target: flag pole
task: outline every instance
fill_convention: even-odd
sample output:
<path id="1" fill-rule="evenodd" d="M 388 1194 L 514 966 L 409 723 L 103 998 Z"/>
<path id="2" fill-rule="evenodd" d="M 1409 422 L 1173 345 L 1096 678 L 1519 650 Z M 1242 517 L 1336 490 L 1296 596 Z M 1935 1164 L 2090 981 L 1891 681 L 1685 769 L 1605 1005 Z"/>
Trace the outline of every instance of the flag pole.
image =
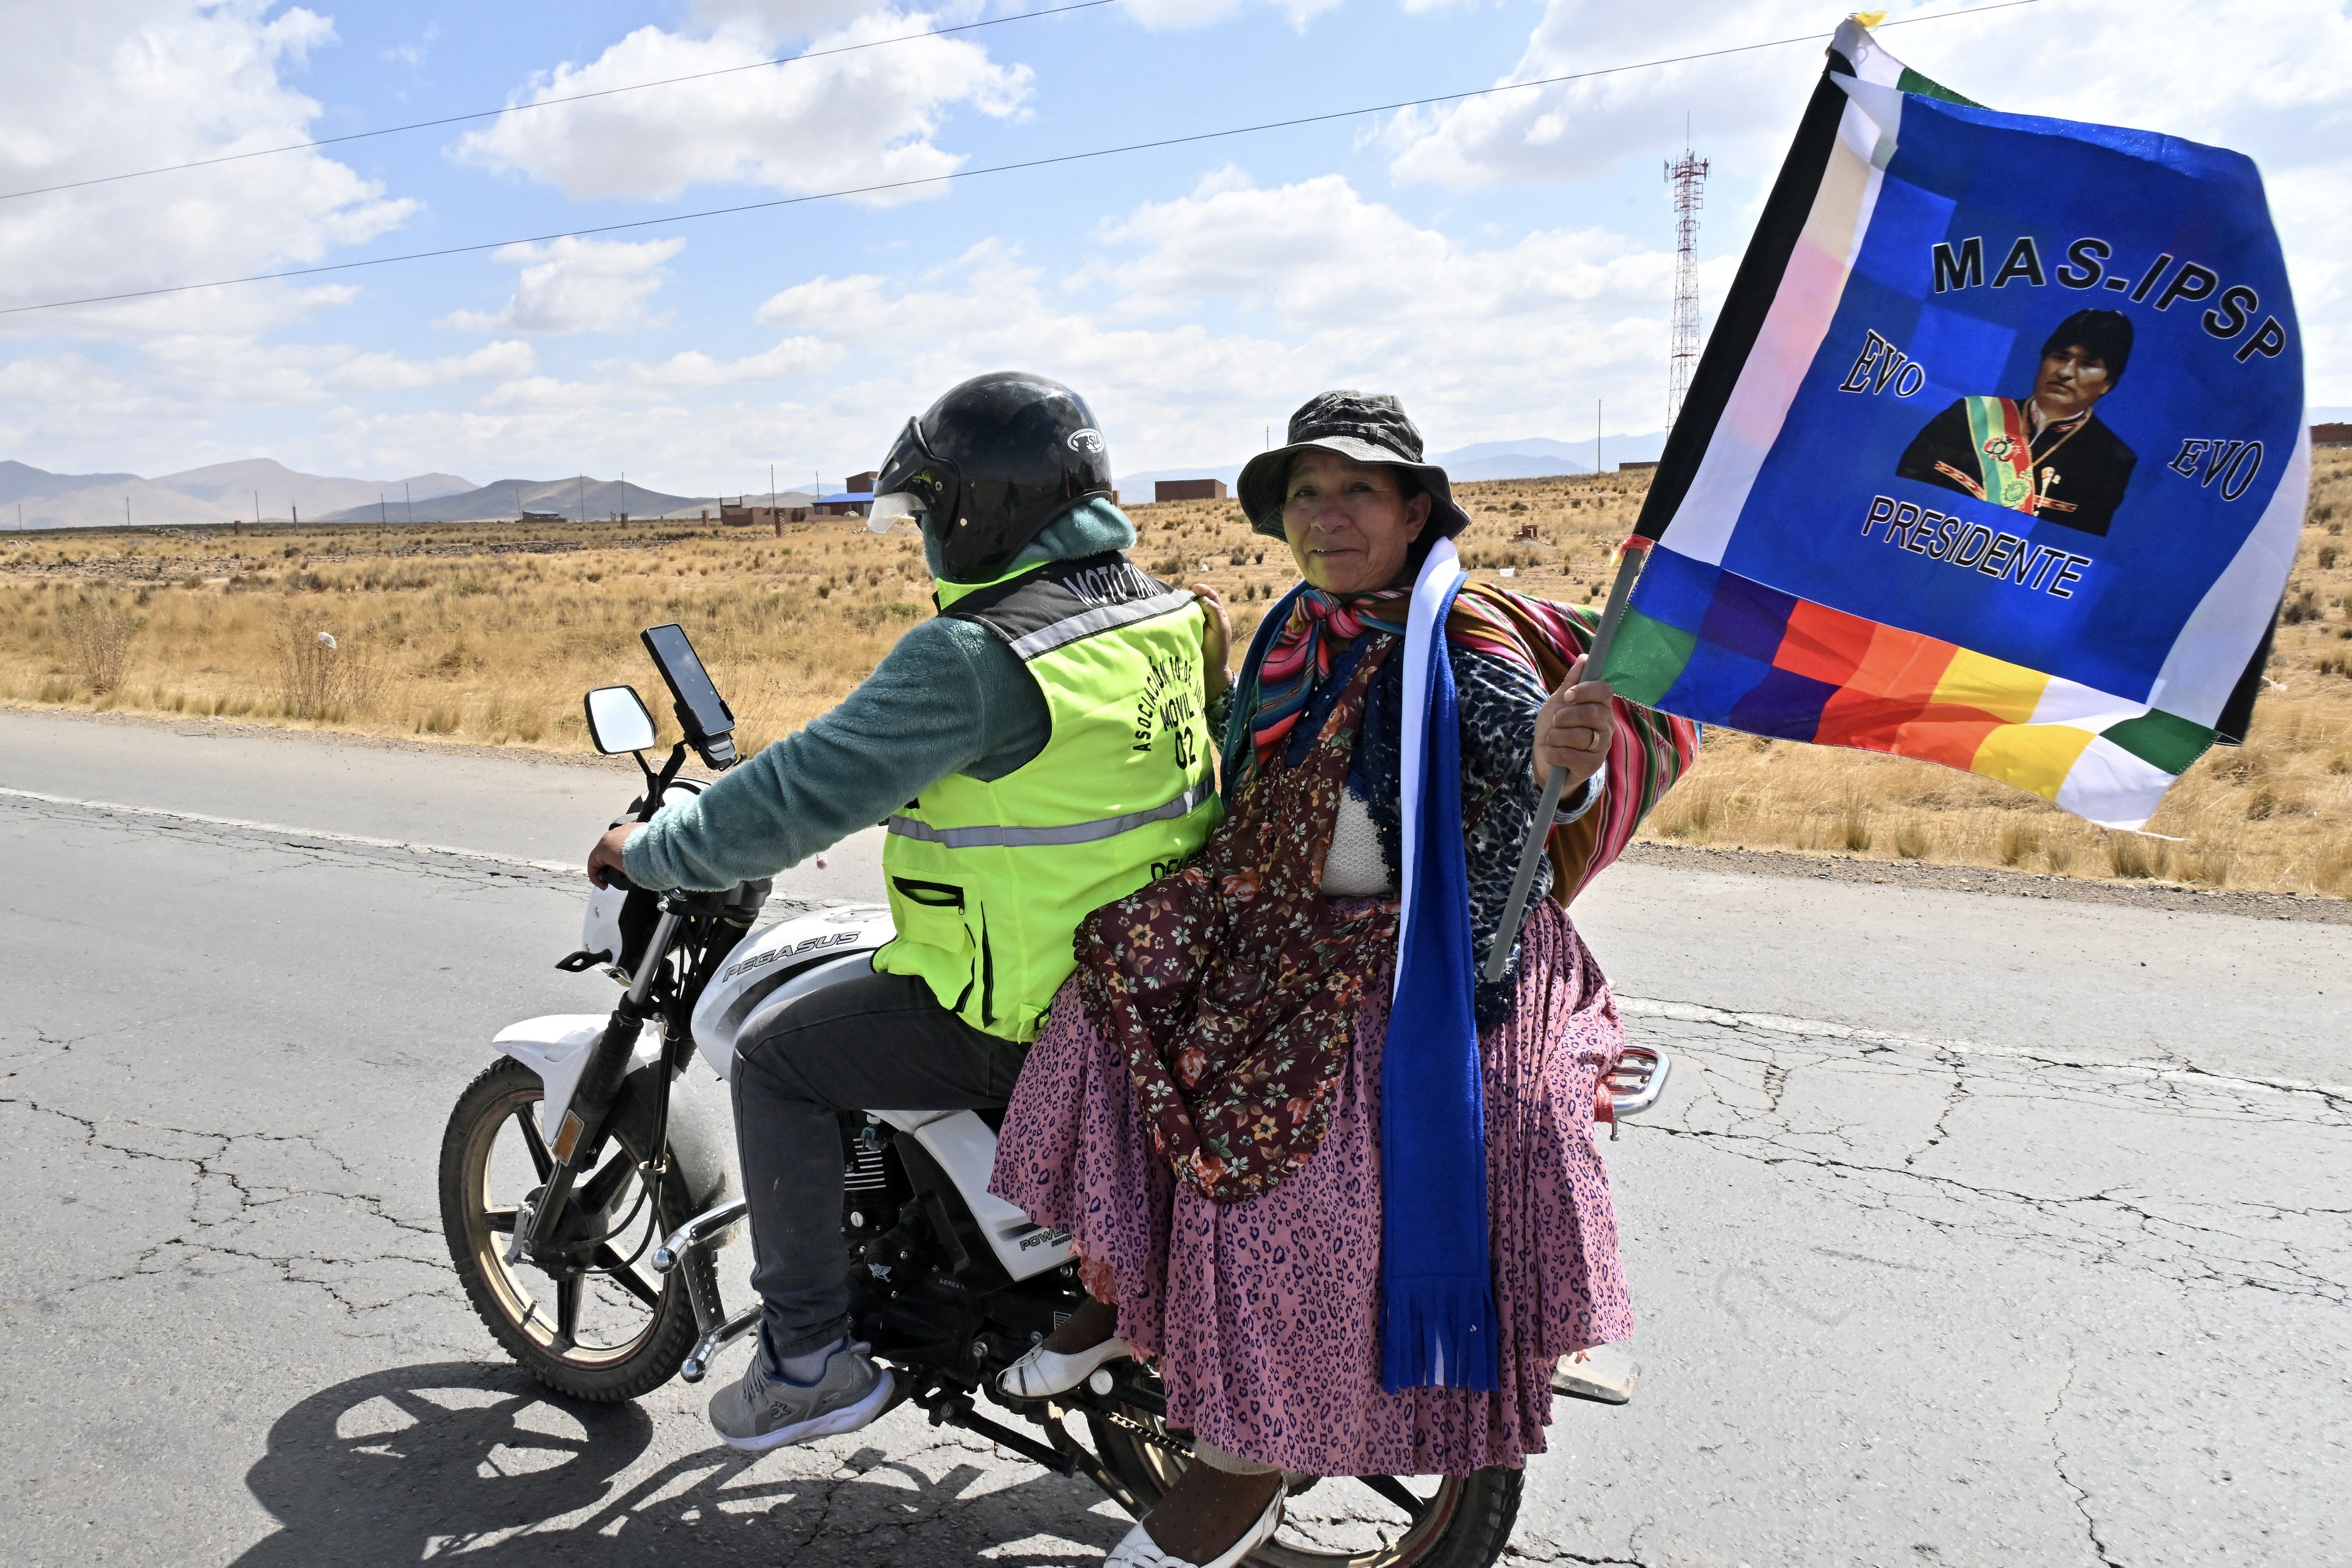
<path id="1" fill-rule="evenodd" d="M 1482 977 L 1490 984 L 1502 978 L 1538 866 L 1549 838 L 1551 825 L 1565 788 L 1566 768 L 1550 768 L 1524 843 L 1511 889 Z M 1628 540 L 1622 547 L 1614 580 L 1584 661 L 1585 678 L 1595 679 L 1602 669 L 1652 541 L 1638 536 Z"/>

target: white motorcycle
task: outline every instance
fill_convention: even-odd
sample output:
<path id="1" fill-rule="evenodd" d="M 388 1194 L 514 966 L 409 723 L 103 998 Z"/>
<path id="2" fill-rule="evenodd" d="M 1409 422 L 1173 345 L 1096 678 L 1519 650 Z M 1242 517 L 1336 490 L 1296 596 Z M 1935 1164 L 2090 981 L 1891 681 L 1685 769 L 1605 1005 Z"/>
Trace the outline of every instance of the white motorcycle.
<path id="1" fill-rule="evenodd" d="M 551 1389 L 587 1401 L 634 1400 L 677 1377 L 700 1382 L 721 1349 L 757 1326 L 760 1303 L 725 1310 L 714 1254 L 742 1230 L 729 1127 L 672 1087 L 699 1057 L 723 1080 L 737 1047 L 811 991 L 869 971 L 871 955 L 894 934 L 887 907 L 852 904 L 753 929 L 771 889 L 761 880 L 717 893 L 605 889 L 591 894 L 582 946 L 558 967 L 605 973 L 625 988 L 610 1013 L 551 1015 L 510 1025 L 493 1042 L 501 1055 L 461 1094 L 446 1131 L 438 1173 L 445 1235 L 469 1300 L 506 1352 Z M 896 1397 L 1060 1475 L 1084 1474 L 1137 1519 L 1145 1515 L 1190 1464 L 1190 1434 L 1168 1425 L 1156 1374 L 1135 1363 L 1117 1363 L 1053 1400 L 1016 1400 L 998 1391 L 996 1377 L 1082 1303 L 1068 1241 L 988 1192 L 999 1113 L 877 1108 L 842 1117 L 845 1199 L 839 1223 L 851 1256 L 854 1331 L 895 1373 Z M 1486 1568 L 1503 1553 L 1517 1510 L 1523 1474 L 1499 1467 L 1465 1477 L 1295 1478 L 1283 1531 L 1250 1559 L 1285 1568 Z M 691 750 L 715 771 L 734 764 L 733 718 L 679 626 L 643 633 L 686 734 L 658 773 L 646 761 L 656 725 L 632 687 L 607 687 L 586 694 L 587 725 L 601 752 L 634 754 L 646 779 L 630 817 L 648 821 L 663 803 L 704 786 L 679 774 Z M 1630 1049 L 1608 1085 L 1620 1119 L 1656 1102 L 1670 1066 L 1664 1055 Z M 1631 1394 L 1631 1372 L 1598 1363 L 1562 1367 L 1558 1392 L 1612 1405 Z M 983 1397 L 1025 1430 L 981 1413 Z"/>

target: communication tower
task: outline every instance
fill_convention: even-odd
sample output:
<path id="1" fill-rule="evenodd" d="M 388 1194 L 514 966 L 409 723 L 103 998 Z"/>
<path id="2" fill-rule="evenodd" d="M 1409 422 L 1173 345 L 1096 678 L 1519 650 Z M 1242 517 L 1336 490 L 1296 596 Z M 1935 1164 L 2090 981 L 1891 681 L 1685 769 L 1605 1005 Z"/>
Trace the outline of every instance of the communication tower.
<path id="1" fill-rule="evenodd" d="M 1670 383 L 1666 426 L 1671 430 L 1683 405 L 1700 351 L 1699 312 L 1696 250 L 1703 186 L 1709 166 L 1706 160 L 1696 157 L 1687 146 L 1683 156 L 1665 164 L 1665 177 L 1671 190 L 1676 228 L 1677 254 L 1670 355 Z"/>

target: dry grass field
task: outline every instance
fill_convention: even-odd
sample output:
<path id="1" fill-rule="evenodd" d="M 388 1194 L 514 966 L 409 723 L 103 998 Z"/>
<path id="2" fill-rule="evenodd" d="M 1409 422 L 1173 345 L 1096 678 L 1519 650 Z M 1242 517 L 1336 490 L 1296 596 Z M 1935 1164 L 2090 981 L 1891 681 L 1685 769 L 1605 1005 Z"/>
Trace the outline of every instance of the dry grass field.
<path id="1" fill-rule="evenodd" d="M 740 717 L 746 750 L 781 736 L 840 698 L 930 605 L 919 549 L 908 532 L 875 537 L 855 521 L 788 526 L 785 538 L 711 525 L 627 524 L 366 526 L 0 535 L 0 701 L 257 721 L 521 747 L 584 749 L 579 693 L 597 683 L 659 684 L 635 641 L 638 627 L 674 619 L 686 625 Z M 2147 836 L 2105 833 L 2020 792 L 1931 764 L 1710 731 L 1699 765 L 1657 812 L 1644 835 L 1686 843 L 1832 853 L 2352 898 L 2352 562 L 2341 533 L 2352 515 L 2352 450 L 2323 449 L 2286 616 L 2249 744 L 2209 752 L 2174 790 Z M 1461 543 L 1479 575 L 1510 567 L 1516 588 L 1579 604 L 1596 598 L 1641 499 L 1639 476 L 1465 484 L 1460 496 L 1477 521 Z M 1139 561 L 1160 576 L 1217 584 L 1245 631 L 1293 577 L 1286 550 L 1248 531 L 1232 501 L 1136 506 Z"/>

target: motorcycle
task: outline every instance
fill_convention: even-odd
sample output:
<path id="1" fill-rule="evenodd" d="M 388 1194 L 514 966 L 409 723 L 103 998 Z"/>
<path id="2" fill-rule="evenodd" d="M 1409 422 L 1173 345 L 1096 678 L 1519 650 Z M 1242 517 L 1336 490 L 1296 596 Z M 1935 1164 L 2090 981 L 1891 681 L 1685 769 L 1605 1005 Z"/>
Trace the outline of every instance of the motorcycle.
<path id="1" fill-rule="evenodd" d="M 625 988 L 610 1013 L 551 1015 L 514 1023 L 493 1039 L 499 1055 L 459 1096 L 443 1140 L 438 1179 L 445 1235 L 467 1296 L 504 1350 L 551 1390 L 587 1402 L 634 1400 L 677 1377 L 699 1383 L 723 1349 L 758 1326 L 760 1303 L 726 1311 L 715 1255 L 741 1232 L 746 1201 L 734 1192 L 731 1129 L 694 1098 L 671 1092 L 698 1056 L 723 1081 L 743 1040 L 815 990 L 863 973 L 894 932 L 887 907 L 856 903 L 758 925 L 772 889 L 762 880 L 716 892 L 647 890 L 619 879 L 590 896 L 582 944 L 559 968 L 605 973 Z M 853 1331 L 894 1373 L 894 1399 L 1060 1475 L 1086 1477 L 1136 1519 L 1146 1515 L 1191 1463 L 1191 1434 L 1170 1425 L 1156 1373 L 1131 1361 L 1098 1368 L 1082 1386 L 1048 1400 L 1019 1400 L 999 1391 L 996 1377 L 1083 1303 L 1069 1240 L 987 1192 L 1001 1112 L 875 1108 L 842 1116 L 845 1197 L 839 1226 L 852 1258 Z M 1293 1477 L 1283 1531 L 1250 1559 L 1277 1568 L 1487 1568 L 1506 1549 L 1520 1500 L 1523 1472 L 1499 1467 L 1460 1477 Z M 634 687 L 605 687 L 585 694 L 586 725 L 599 752 L 635 757 L 645 783 L 625 820 L 642 821 L 705 785 L 681 773 L 690 752 L 715 773 L 735 764 L 734 718 L 679 626 L 642 633 L 684 734 L 658 770 L 648 762 L 656 723 Z M 1656 1103 L 1672 1064 L 1664 1054 L 1633 1047 L 1601 1087 L 1601 1119 L 1622 1120 Z M 1555 1375 L 1556 1393 L 1610 1405 L 1630 1398 L 1637 1370 L 1599 1352 Z"/>

